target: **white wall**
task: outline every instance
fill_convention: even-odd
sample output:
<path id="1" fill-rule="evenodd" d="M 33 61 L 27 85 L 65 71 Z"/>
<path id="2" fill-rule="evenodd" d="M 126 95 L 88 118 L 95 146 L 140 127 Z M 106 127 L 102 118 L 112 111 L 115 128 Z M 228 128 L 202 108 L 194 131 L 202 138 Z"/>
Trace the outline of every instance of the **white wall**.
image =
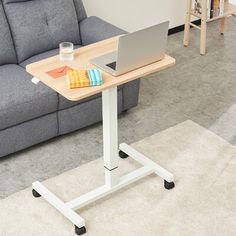
<path id="1" fill-rule="evenodd" d="M 185 19 L 187 6 L 187 0 L 169 0 L 170 2 L 170 16 L 171 28 L 181 25 L 183 25 L 185 23 Z"/>
<path id="2" fill-rule="evenodd" d="M 172 28 L 184 24 L 187 0 L 83 0 L 85 7 L 87 11 L 88 15 L 95 15 L 100 17 L 109 22 L 130 32 L 156 24 L 166 20 L 170 20 L 170 28 Z M 236 0 L 230 0 L 231 2 L 236 4 Z"/>
<path id="3" fill-rule="evenodd" d="M 170 3 L 174 1 L 178 2 L 181 1 L 186 1 L 184 0 L 83 0 L 85 7 L 87 11 L 88 15 L 95 15 L 100 17 L 130 32 L 153 25 L 166 20 L 169 20 L 171 11 L 170 8 Z"/>

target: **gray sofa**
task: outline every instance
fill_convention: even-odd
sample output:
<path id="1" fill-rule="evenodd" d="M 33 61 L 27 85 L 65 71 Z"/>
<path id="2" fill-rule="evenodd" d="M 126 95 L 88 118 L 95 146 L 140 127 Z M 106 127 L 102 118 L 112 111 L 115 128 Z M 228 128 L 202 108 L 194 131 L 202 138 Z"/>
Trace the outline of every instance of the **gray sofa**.
<path id="1" fill-rule="evenodd" d="M 125 33 L 124 31 L 96 17 L 87 17 L 81 0 L 0 0 L 0 157 L 13 153 L 57 136 L 65 134 L 93 124 L 102 120 L 101 94 L 92 97 L 78 102 L 70 102 L 40 82 L 37 86 L 31 82 L 32 77 L 24 70 L 27 64 L 58 54 L 58 46 L 61 41 L 72 41 L 77 48 L 86 45 L 117 35 Z M 119 87 L 118 96 L 119 105 L 118 109 L 120 113 L 137 105 L 139 92 L 139 80 L 137 80 Z"/>

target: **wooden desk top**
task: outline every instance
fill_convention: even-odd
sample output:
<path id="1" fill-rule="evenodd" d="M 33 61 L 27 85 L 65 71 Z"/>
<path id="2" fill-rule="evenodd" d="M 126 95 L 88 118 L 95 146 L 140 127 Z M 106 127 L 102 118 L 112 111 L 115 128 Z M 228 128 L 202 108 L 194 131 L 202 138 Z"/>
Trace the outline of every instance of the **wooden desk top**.
<path id="1" fill-rule="evenodd" d="M 117 77 L 113 77 L 113 76 L 103 71 L 103 75 L 104 83 L 102 86 L 91 87 L 87 88 L 69 89 L 66 80 L 66 76 L 56 79 L 51 78 L 46 72 L 66 65 L 70 67 L 75 69 L 79 69 L 94 68 L 95 66 L 89 63 L 89 59 L 117 50 L 118 42 L 118 37 L 114 37 L 103 41 L 80 48 L 75 50 L 75 60 L 71 62 L 61 62 L 58 55 L 44 60 L 27 65 L 26 71 L 51 88 L 69 100 L 73 101 L 77 101 L 101 92 L 106 89 L 120 85 L 144 76 L 146 76 L 152 73 L 160 71 L 172 66 L 175 65 L 175 59 L 167 55 L 166 54 L 164 59 L 160 61 L 146 66 L 136 70 Z"/>

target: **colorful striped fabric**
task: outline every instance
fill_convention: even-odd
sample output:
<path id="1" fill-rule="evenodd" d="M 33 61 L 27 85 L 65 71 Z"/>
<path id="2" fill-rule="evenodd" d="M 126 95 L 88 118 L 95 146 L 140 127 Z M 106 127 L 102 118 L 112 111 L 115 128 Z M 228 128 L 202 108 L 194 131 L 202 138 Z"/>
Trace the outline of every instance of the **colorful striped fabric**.
<path id="1" fill-rule="evenodd" d="M 90 82 L 87 75 L 87 71 L 85 70 L 69 70 L 67 73 L 67 80 L 68 86 L 70 89 L 77 88 L 88 87 L 90 86 Z"/>
<path id="2" fill-rule="evenodd" d="M 89 87 L 102 85 L 103 83 L 102 73 L 101 70 L 97 69 L 89 69 L 87 70 L 69 70 L 67 73 L 67 80 L 68 86 L 70 89 L 77 88 Z"/>
<path id="3" fill-rule="evenodd" d="M 103 82 L 101 70 L 97 69 L 88 69 L 88 74 L 90 82 L 90 86 L 98 86 L 103 84 Z"/>

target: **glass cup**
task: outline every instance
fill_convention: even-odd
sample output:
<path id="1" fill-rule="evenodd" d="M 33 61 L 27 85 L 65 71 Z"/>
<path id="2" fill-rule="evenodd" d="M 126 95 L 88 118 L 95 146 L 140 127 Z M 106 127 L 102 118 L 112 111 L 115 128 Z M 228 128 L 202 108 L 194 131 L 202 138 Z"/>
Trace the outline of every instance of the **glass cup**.
<path id="1" fill-rule="evenodd" d="M 73 61 L 74 59 L 74 47 L 73 43 L 67 42 L 62 42 L 62 44 L 61 42 L 59 46 L 60 50 L 60 60 L 63 61 Z"/>

